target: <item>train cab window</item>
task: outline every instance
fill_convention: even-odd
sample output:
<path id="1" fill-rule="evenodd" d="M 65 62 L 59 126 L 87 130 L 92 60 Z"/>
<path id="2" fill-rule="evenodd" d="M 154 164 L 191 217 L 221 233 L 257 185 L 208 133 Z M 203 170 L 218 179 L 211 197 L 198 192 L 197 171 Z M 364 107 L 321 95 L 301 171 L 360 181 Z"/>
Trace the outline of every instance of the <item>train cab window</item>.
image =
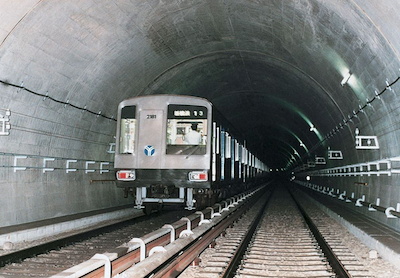
<path id="1" fill-rule="evenodd" d="M 126 106 L 121 109 L 120 131 L 119 144 L 119 153 L 124 154 L 133 154 L 135 150 L 134 146 L 135 144 L 136 119 L 136 106 Z"/>
<path id="2" fill-rule="evenodd" d="M 206 153 L 207 133 L 208 128 L 207 115 L 207 108 L 202 106 L 182 105 L 169 105 L 168 108 L 167 131 L 167 145 L 166 152 L 167 154 L 188 155 L 201 155 Z"/>

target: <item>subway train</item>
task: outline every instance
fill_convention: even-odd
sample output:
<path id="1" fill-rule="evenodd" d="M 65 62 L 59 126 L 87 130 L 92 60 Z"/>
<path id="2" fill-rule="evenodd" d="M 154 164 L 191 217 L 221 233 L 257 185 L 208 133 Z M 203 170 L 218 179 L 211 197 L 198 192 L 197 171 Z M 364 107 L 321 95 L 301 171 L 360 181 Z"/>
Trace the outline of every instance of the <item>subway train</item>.
<path id="1" fill-rule="evenodd" d="M 266 178 L 269 171 L 268 167 L 247 149 L 244 141 L 239 139 L 232 126 L 218 112 L 208 100 L 199 97 L 176 95 L 153 95 L 134 97 L 123 101 L 119 104 L 118 113 L 114 167 L 116 172 L 116 185 L 124 189 L 126 197 L 131 194 L 135 197 L 135 207 L 149 211 L 167 204 L 182 204 L 187 210 L 203 208 L 230 196 L 246 190 L 258 180 Z"/>

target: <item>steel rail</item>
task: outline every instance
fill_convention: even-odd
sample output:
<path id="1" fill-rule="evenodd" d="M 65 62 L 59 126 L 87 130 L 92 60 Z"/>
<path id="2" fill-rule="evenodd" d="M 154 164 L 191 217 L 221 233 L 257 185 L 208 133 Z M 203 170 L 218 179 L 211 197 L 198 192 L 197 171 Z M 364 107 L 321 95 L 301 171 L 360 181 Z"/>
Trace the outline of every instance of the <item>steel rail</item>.
<path id="1" fill-rule="evenodd" d="M 290 189 L 289 192 L 300 211 L 319 245 L 322 251 L 327 258 L 329 264 L 332 268 L 336 275 L 341 278 L 350 278 L 352 277 L 330 246 L 326 241 L 315 224 L 294 196 Z"/>
<path id="2" fill-rule="evenodd" d="M 264 203 L 254 219 L 242 242 L 241 242 L 227 267 L 221 275 L 222 278 L 230 278 L 234 277 L 238 266 L 244 255 L 248 247 L 248 246 L 252 239 L 256 230 L 259 225 L 262 218 L 265 213 L 265 210 L 269 202 L 270 198 L 273 192 L 271 191 L 264 194 L 265 203 Z"/>
<path id="3" fill-rule="evenodd" d="M 200 221 L 204 218 L 210 219 L 213 212 L 220 212 L 226 218 L 234 219 L 231 214 L 232 210 L 228 212 L 224 210 L 229 204 L 229 206 L 241 199 L 241 204 L 234 206 L 233 212 L 243 209 L 242 207 L 251 205 L 250 199 L 254 198 L 254 192 L 261 190 L 265 190 L 265 186 L 261 186 L 255 190 L 249 191 L 245 194 L 243 193 L 237 196 L 222 202 L 226 204 L 224 209 L 220 204 L 213 205 L 215 207 L 204 209 L 201 214 L 196 213 L 189 216 L 184 220 L 182 219 L 172 224 L 175 234 L 174 243 L 178 242 L 178 238 L 180 244 L 171 244 L 171 235 L 172 233 L 170 228 L 162 228 L 141 238 L 145 244 L 145 257 L 148 257 L 150 250 L 154 247 L 161 247 L 168 248 L 173 245 L 175 249 L 178 245 L 180 249 L 177 253 L 179 256 L 183 248 L 185 249 L 189 248 L 181 246 L 189 246 L 194 243 L 192 237 L 180 238 L 180 233 L 186 230 L 190 225 L 194 232 L 201 233 L 204 229 L 204 234 L 206 234 L 206 229 L 214 229 L 223 219 L 214 219 L 210 225 L 200 226 Z M 112 273 L 108 274 L 114 276 L 139 265 L 150 261 L 159 254 L 155 254 L 148 260 L 140 261 L 140 249 L 139 244 L 128 246 L 124 245 L 119 247 L 104 254 L 110 259 Z M 52 277 L 104 277 L 105 268 L 99 259 L 93 258 L 88 261 L 59 273 Z M 157 268 L 159 264 L 152 262 L 151 267 Z M 139 277 L 145 277 L 144 274 Z"/>
<path id="4" fill-rule="evenodd" d="M 112 276 L 119 274 L 123 272 L 135 264 L 140 262 L 140 248 L 137 248 L 131 251 L 127 251 L 130 249 L 127 247 L 119 247 L 109 253 L 115 253 L 119 256 L 116 259 L 111 261 Z M 145 241 L 146 252 L 146 256 L 152 248 L 159 246 L 165 246 L 169 244 L 171 240 L 169 231 L 163 235 L 153 240 L 146 241 L 146 239 L 152 236 L 153 232 L 141 238 Z M 78 277 L 91 278 L 99 278 L 104 277 L 104 265 L 86 274 Z M 187 221 L 179 220 L 173 224 L 171 224 L 175 226 L 175 232 L 177 236 L 187 227 Z M 192 228 L 196 228 L 200 218 L 196 218 L 191 221 Z"/>
<path id="5" fill-rule="evenodd" d="M 244 204 L 223 220 L 221 221 L 208 232 L 204 233 L 198 240 L 193 242 L 183 250 L 179 250 L 179 252 L 175 253 L 170 259 L 166 261 L 160 266 L 156 269 L 150 273 L 143 277 L 159 278 L 164 277 L 176 277 L 186 269 L 205 249 L 209 247 L 211 243 L 225 231 L 228 227 L 232 226 L 234 222 L 238 220 L 253 204 L 254 199 L 260 198 L 260 195 L 254 196 Z"/>
<path id="6" fill-rule="evenodd" d="M 198 257 L 200 253 L 208 247 L 220 234 L 243 214 L 252 205 L 255 198 L 258 198 L 259 194 L 255 194 L 256 191 L 261 192 L 265 190 L 267 186 L 262 186 L 235 204 L 232 204 L 231 208 L 221 212 L 221 216 L 213 218 L 212 222 L 201 226 L 193 230 L 193 235 L 185 238 L 181 238 L 173 243 L 165 247 L 165 252 L 153 255 L 153 257 L 143 261 L 130 268 L 124 273 L 125 277 L 175 277 L 185 269 L 191 263 Z"/>
<path id="7" fill-rule="evenodd" d="M 88 231 L 80 233 L 75 234 L 61 238 L 50 241 L 44 243 L 7 254 L 0 256 L 0 267 L 3 267 L 8 264 L 12 263 L 16 263 L 28 258 L 34 257 L 40 254 L 46 253 L 52 250 L 56 250 L 63 246 L 67 246 L 74 243 L 80 242 L 89 238 L 94 237 L 107 232 L 113 229 L 117 226 L 122 227 L 137 217 L 134 218 L 130 219 L 119 222 L 114 223 Z M 138 216 L 141 217 L 149 217 L 147 216 Z"/>
<path id="8" fill-rule="evenodd" d="M 265 195 L 267 193 L 254 196 L 252 203 L 249 201 L 234 212 L 228 217 L 222 221 L 209 232 L 192 244 L 182 253 L 178 253 L 168 261 L 163 264 L 157 271 L 149 274 L 145 277 L 159 278 L 172 277 L 177 277 L 181 273 L 218 237 L 230 226 L 236 221 L 254 204 L 253 200 L 258 199 Z M 263 210 L 262 208 L 257 217 L 261 217 Z M 255 220 L 253 223 L 257 226 L 258 221 Z M 232 269 L 234 266 L 232 263 Z"/>

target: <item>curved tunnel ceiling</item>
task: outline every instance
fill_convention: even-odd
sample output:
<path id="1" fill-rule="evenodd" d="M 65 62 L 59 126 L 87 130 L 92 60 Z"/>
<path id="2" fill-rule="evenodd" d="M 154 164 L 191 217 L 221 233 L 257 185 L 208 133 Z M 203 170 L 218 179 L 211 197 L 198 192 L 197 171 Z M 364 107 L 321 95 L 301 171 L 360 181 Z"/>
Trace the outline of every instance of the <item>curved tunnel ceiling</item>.
<path id="1" fill-rule="evenodd" d="M 248 146 L 264 158 L 268 165 L 277 165 L 286 166 L 288 162 L 287 155 L 282 153 L 282 148 L 286 150 L 288 144 L 304 155 L 304 148 L 300 147 L 300 143 L 310 146 L 323 139 L 320 133 L 309 132 L 311 127 L 328 124 L 332 126 L 336 123 L 327 118 L 312 122 L 311 117 L 317 118 L 323 113 L 339 113 L 336 117 L 341 117 L 339 108 L 326 92 L 323 92 L 316 82 L 294 67 L 289 65 L 283 61 L 275 61 L 270 57 L 259 53 L 227 50 L 194 58 L 179 64 L 180 71 L 177 75 L 174 67 L 165 72 L 161 78 L 168 81 L 154 81 L 162 84 L 158 86 L 154 85 L 150 88 L 152 93 L 166 93 L 189 94 L 207 98 L 229 119 L 247 140 Z"/>
<path id="2" fill-rule="evenodd" d="M 1 18 L 8 18 L 0 23 L 0 79 L 58 99 L 71 102 L 106 115 L 115 115 L 118 102 L 128 97 L 146 94 L 185 94 L 208 98 L 242 134 L 250 148 L 272 168 L 283 168 L 323 152 L 330 146 L 339 147 L 341 139 L 326 139 L 333 130 L 341 130 L 342 136 L 348 140 L 356 126 L 373 133 L 375 128 L 368 119 L 355 118 L 344 127 L 339 125 L 375 95 L 375 91 L 383 88 L 398 76 L 398 51 L 400 42 L 381 20 L 383 14 L 398 23 L 398 16 L 391 11 L 395 4 L 385 0 L 376 4 L 360 1 L 313 0 L 293 1 L 211 1 L 107 1 L 103 3 L 88 1 L 71 2 L 29 1 L 8 1 L 0 12 Z M 9 96 L 3 103 L 17 110 L 19 102 Z M 353 75 L 346 86 L 341 86 L 340 82 L 349 69 Z M 38 106 L 44 105 L 38 100 L 32 100 L 27 97 L 25 101 Z"/>

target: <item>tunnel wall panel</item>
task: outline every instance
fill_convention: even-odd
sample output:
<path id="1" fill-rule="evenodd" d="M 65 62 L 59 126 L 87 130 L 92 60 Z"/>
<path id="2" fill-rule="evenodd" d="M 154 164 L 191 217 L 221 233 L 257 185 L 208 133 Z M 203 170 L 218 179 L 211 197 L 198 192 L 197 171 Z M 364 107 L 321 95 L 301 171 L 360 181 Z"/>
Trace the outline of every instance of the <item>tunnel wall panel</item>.
<path id="1" fill-rule="evenodd" d="M 91 115 L 87 112 L 76 111 L 72 108 L 38 96 L 33 96 L 24 90 L 0 85 L 5 98 L 0 107 L 0 114 L 4 114 L 5 109 L 10 109 L 11 113 L 9 120 L 11 127 L 7 136 L 0 136 L 0 189 L 0 201 L 2 209 L 0 211 L 0 227 L 13 225 L 100 209 L 109 208 L 134 202 L 131 198 L 124 199 L 122 191 L 116 188 L 114 174 L 112 167 L 113 155 L 107 152 L 109 148 L 109 144 L 114 142 L 115 121 Z M 100 173 L 101 162 L 111 163 L 101 167 L 109 172 Z M 77 160 L 77 162 L 71 162 L 68 167 L 68 160 Z M 93 180 L 106 180 L 102 182 L 90 182 Z M 75 167 L 77 171 L 66 171 Z"/>

